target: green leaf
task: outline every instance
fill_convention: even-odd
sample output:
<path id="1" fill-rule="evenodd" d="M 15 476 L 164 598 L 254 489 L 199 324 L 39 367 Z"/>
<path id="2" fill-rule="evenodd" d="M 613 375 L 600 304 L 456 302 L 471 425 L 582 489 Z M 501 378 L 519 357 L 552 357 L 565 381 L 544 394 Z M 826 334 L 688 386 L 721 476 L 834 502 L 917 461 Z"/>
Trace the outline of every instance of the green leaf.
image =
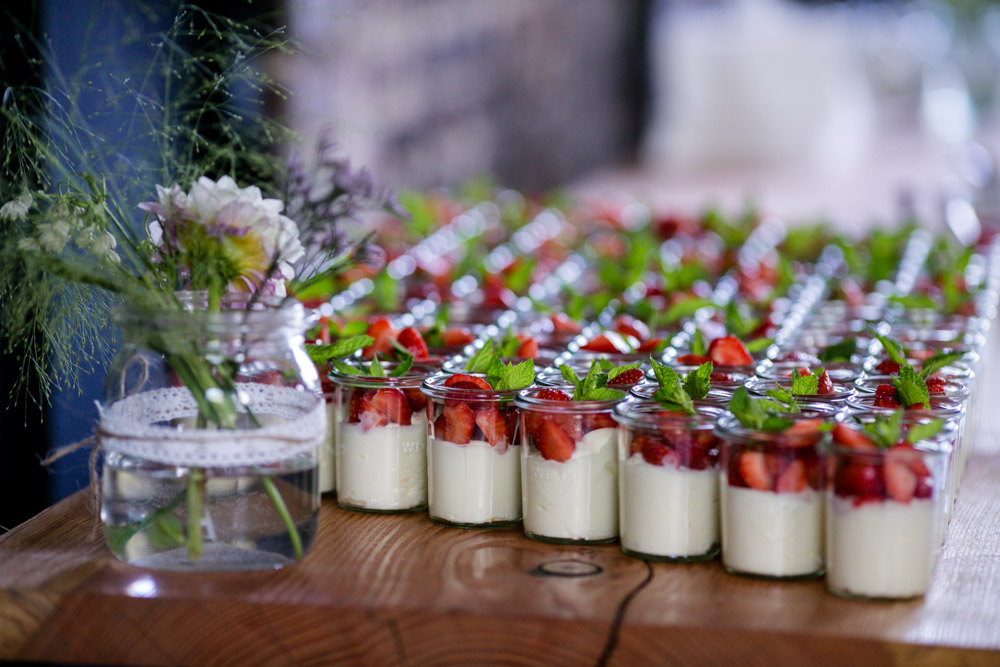
<path id="1" fill-rule="evenodd" d="M 794 424 L 794 420 L 782 417 L 772 414 L 768 414 L 764 419 L 760 430 L 773 433 L 782 432 Z"/>
<path id="2" fill-rule="evenodd" d="M 602 371 L 607 372 L 614 368 L 614 363 L 607 359 L 602 358 L 597 361 Z"/>
<path id="3" fill-rule="evenodd" d="M 375 354 L 369 367 L 369 376 L 374 377 L 386 377 L 385 371 L 381 363 L 378 358 L 378 354 Z"/>
<path id="4" fill-rule="evenodd" d="M 699 356 L 705 356 L 707 353 L 707 348 L 708 346 L 703 333 L 700 329 L 696 329 L 690 344 L 690 353 Z"/>
<path id="5" fill-rule="evenodd" d="M 894 296 L 889 297 L 888 302 L 900 305 L 906 308 L 921 308 L 936 309 L 938 304 L 930 296 L 923 294 L 910 294 L 912 295 Z"/>
<path id="6" fill-rule="evenodd" d="M 898 375 L 894 379 L 894 384 L 901 402 L 906 408 L 916 404 L 922 404 L 926 407 L 930 407 L 930 396 L 929 391 L 924 380 L 919 377 L 910 365 L 905 364 L 900 367 Z"/>
<path id="7" fill-rule="evenodd" d="M 869 326 L 868 331 L 881 343 L 891 361 L 898 364 L 906 364 L 906 360 L 904 354 L 902 345 L 896 341 L 880 334 L 876 332 Z"/>
<path id="8" fill-rule="evenodd" d="M 818 357 L 821 361 L 828 362 L 849 362 L 857 349 L 857 342 L 856 338 L 848 338 L 836 343 L 828 346 L 819 353 Z"/>
<path id="9" fill-rule="evenodd" d="M 891 447 L 901 440 L 901 436 L 902 422 L 904 410 L 900 409 L 888 416 L 880 415 L 876 416 L 875 421 L 864 425 L 863 429 L 871 438 L 879 448 L 887 448 Z"/>
<path id="10" fill-rule="evenodd" d="M 633 363 L 615 367 L 613 366 L 609 369 L 603 369 L 606 371 L 608 378 L 608 382 L 610 382 L 623 373 L 629 370 L 640 368 L 643 362 L 636 362 Z"/>
<path id="11" fill-rule="evenodd" d="M 684 380 L 684 391 L 693 399 L 699 399 L 703 398 L 708 394 L 710 387 L 710 380 L 714 367 L 713 362 L 707 361 L 696 369 L 689 372 Z"/>
<path id="12" fill-rule="evenodd" d="M 668 309 L 663 319 L 668 324 L 672 324 L 682 319 L 687 319 L 691 317 L 699 310 L 706 307 L 714 307 L 714 303 L 707 299 L 699 297 L 689 297 L 671 305 Z"/>
<path id="13" fill-rule="evenodd" d="M 406 356 L 401 358 L 394 369 L 389 373 L 389 377 L 402 377 L 409 371 L 413 364 L 414 360 L 414 356 L 411 354 L 407 354 Z"/>
<path id="14" fill-rule="evenodd" d="M 499 357 L 513 357 L 521 345 L 521 342 L 514 333 L 512 329 L 508 329 L 507 333 L 499 340 L 495 347 L 495 355 Z"/>
<path id="15" fill-rule="evenodd" d="M 920 378 L 925 381 L 931 375 L 942 368 L 962 359 L 965 354 L 961 352 L 956 351 L 952 352 L 944 352 L 936 354 L 925 361 L 919 375 Z"/>
<path id="16" fill-rule="evenodd" d="M 759 337 L 744 344 L 748 352 L 753 353 L 762 351 L 766 349 L 774 342 L 774 338 L 764 337 Z"/>
<path id="17" fill-rule="evenodd" d="M 575 386 L 580 383 L 580 379 L 574 370 L 568 365 L 564 364 L 559 367 L 562 377 L 569 383 Z"/>
<path id="18" fill-rule="evenodd" d="M 798 371 L 793 371 L 792 375 L 791 394 L 798 396 L 803 395 L 816 395 L 818 392 L 818 376 L 814 374 L 802 375 Z"/>
<path id="19" fill-rule="evenodd" d="M 348 357 L 357 351 L 372 344 L 374 340 L 371 336 L 363 335 L 358 335 L 336 341 L 330 344 L 306 344 L 306 351 L 313 363 L 319 365 L 329 363 L 332 359 Z"/>
<path id="20" fill-rule="evenodd" d="M 474 373 L 486 373 L 495 357 L 493 343 L 492 341 L 488 341 L 466 362 L 465 370 Z"/>
<path id="21" fill-rule="evenodd" d="M 945 427 L 945 420 L 941 419 L 935 419 L 928 422 L 911 426 L 907 434 L 906 439 L 910 444 L 914 444 L 922 440 L 930 438 L 938 434 Z"/>
<path id="22" fill-rule="evenodd" d="M 342 374 L 347 375 L 364 375 L 365 373 L 359 369 L 338 359 L 333 359 L 331 362 L 335 369 Z"/>
<path id="23" fill-rule="evenodd" d="M 725 324 L 727 332 L 741 339 L 745 338 L 758 328 L 762 319 L 745 315 L 736 302 L 732 301 L 726 306 L 725 313 Z"/>
<path id="24" fill-rule="evenodd" d="M 620 399 L 626 396 L 625 392 L 605 387 L 595 387 L 588 391 L 581 400 L 607 401 Z"/>
<path id="25" fill-rule="evenodd" d="M 747 389 L 741 386 L 734 393 L 728 405 L 729 410 L 743 426 L 749 429 L 759 430 L 762 426 L 766 417 L 766 413 L 760 403 L 752 399 Z"/>
<path id="26" fill-rule="evenodd" d="M 676 372 L 671 368 L 662 365 L 655 372 L 660 383 L 660 389 L 652 396 L 655 400 L 668 409 L 679 410 L 691 415 L 696 414 L 692 399 L 684 389 Z"/>
<path id="27" fill-rule="evenodd" d="M 512 363 L 504 365 L 500 358 L 494 358 L 486 378 L 494 390 L 502 391 L 522 389 L 531 385 L 535 381 L 534 361 L 528 358 L 516 365 Z"/>
<path id="28" fill-rule="evenodd" d="M 762 399 L 762 404 L 768 409 L 786 413 L 798 413 L 800 410 L 798 403 L 794 394 L 779 386 L 774 389 L 766 391 L 766 395 L 772 400 Z"/>

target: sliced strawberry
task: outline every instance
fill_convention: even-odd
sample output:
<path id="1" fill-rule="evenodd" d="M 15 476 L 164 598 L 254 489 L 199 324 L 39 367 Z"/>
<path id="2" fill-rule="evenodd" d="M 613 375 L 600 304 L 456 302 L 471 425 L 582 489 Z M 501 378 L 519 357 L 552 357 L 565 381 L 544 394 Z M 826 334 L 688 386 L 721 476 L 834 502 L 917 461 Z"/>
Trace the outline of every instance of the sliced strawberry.
<path id="1" fill-rule="evenodd" d="M 819 430 L 822 424 L 822 419 L 817 418 L 798 421 L 791 425 L 781 433 L 780 439 L 783 444 L 795 447 L 799 447 L 808 446 L 814 444 L 818 441 L 820 432 Z"/>
<path id="2" fill-rule="evenodd" d="M 535 445 L 539 452 L 545 459 L 561 462 L 566 462 L 571 458 L 575 450 L 575 443 L 557 423 L 550 419 L 544 419 L 541 424 L 535 440 Z"/>
<path id="3" fill-rule="evenodd" d="M 372 337 L 374 340 L 373 344 L 363 349 L 362 354 L 365 358 L 372 358 L 376 353 L 381 357 L 389 355 L 394 349 L 392 341 L 396 338 L 397 332 L 392 326 L 390 322 L 387 318 L 381 317 L 369 324 L 366 334 Z"/>
<path id="4" fill-rule="evenodd" d="M 491 405 L 475 410 L 475 422 L 491 446 L 497 447 L 501 454 L 506 451 L 508 442 L 508 434 L 507 423 L 504 417 L 496 407 Z"/>
<path id="5" fill-rule="evenodd" d="M 638 345 L 638 341 L 632 337 L 627 338 L 618 332 L 609 331 L 601 334 L 592 339 L 585 344 L 581 346 L 581 349 L 600 353 L 619 354 L 627 354 L 632 352 Z"/>
<path id="6" fill-rule="evenodd" d="M 529 358 L 534 359 L 538 357 L 539 351 L 538 343 L 532 338 L 527 338 L 521 343 L 515 355 L 520 358 Z"/>
<path id="7" fill-rule="evenodd" d="M 582 415 L 582 425 L 584 433 L 603 428 L 615 428 L 617 425 L 609 413 L 602 412 L 592 413 Z M 566 424 L 563 424 L 565 430 L 569 433 L 573 429 L 566 428 Z"/>
<path id="8" fill-rule="evenodd" d="M 580 333 L 581 329 L 580 325 L 562 313 L 555 313 L 551 315 L 551 321 L 553 325 L 553 333 L 574 334 Z"/>
<path id="9" fill-rule="evenodd" d="M 375 427 L 379 427 L 387 425 L 389 420 L 385 413 L 375 407 L 373 403 L 375 392 L 371 391 L 367 391 L 362 394 L 359 410 L 359 420 L 363 431 L 367 431 Z"/>
<path id="10" fill-rule="evenodd" d="M 659 338 L 651 338 L 646 340 L 640 344 L 636 351 L 638 353 L 650 353 L 656 351 L 663 341 Z"/>
<path id="11" fill-rule="evenodd" d="M 834 479 L 835 493 L 841 496 L 851 496 L 855 498 L 855 504 L 859 505 L 864 502 L 881 500 L 884 494 L 884 486 L 881 472 L 877 466 L 856 462 L 852 462 L 840 467 L 837 471 Z"/>
<path id="12" fill-rule="evenodd" d="M 646 434 L 638 433 L 631 438 L 629 455 L 630 457 L 635 454 L 640 453 L 648 441 L 653 439 L 652 437 Z"/>
<path id="13" fill-rule="evenodd" d="M 817 394 L 822 395 L 829 395 L 835 393 L 835 388 L 829 374 L 824 370 L 819 376 L 818 381 Z"/>
<path id="14" fill-rule="evenodd" d="M 394 388 L 385 388 L 377 390 L 371 400 L 371 405 L 388 418 L 391 422 L 402 425 L 411 425 L 411 410 L 410 405 L 405 395 L 401 390 Z"/>
<path id="15" fill-rule="evenodd" d="M 660 465 L 678 467 L 680 462 L 677 453 L 661 440 L 654 438 L 647 438 L 642 445 L 641 452 L 644 460 L 653 465 Z"/>
<path id="16" fill-rule="evenodd" d="M 633 368 L 621 373 L 612 380 L 608 382 L 608 386 L 630 387 L 641 382 L 645 379 L 645 374 L 640 368 Z"/>
<path id="17" fill-rule="evenodd" d="M 461 347 L 467 345 L 475 340 L 475 337 L 468 331 L 464 329 L 454 328 L 450 328 L 441 332 L 442 343 L 447 347 Z"/>
<path id="18" fill-rule="evenodd" d="M 738 466 L 740 475 L 749 488 L 759 490 L 771 490 L 773 483 L 772 475 L 768 467 L 764 452 L 754 451 L 744 451 L 740 453 Z"/>
<path id="19" fill-rule="evenodd" d="M 914 496 L 918 483 L 917 475 L 910 467 L 905 457 L 894 456 L 891 449 L 886 455 L 886 459 L 883 470 L 886 492 L 889 497 L 899 502 L 908 503 Z"/>
<path id="20" fill-rule="evenodd" d="M 810 369 L 804 367 L 796 369 L 799 375 L 799 376 L 804 377 L 812 374 L 810 370 Z"/>
<path id="21" fill-rule="evenodd" d="M 701 355 L 688 354 L 684 355 L 677 356 L 677 363 L 688 366 L 699 366 L 711 360 L 707 357 Z"/>
<path id="22" fill-rule="evenodd" d="M 874 404 L 875 407 L 890 408 L 899 408 L 901 406 L 896 397 L 896 389 L 892 385 L 880 384 L 876 390 Z"/>
<path id="23" fill-rule="evenodd" d="M 842 423 L 837 423 L 833 428 L 831 435 L 834 442 L 855 449 L 876 449 L 876 444 L 870 438 L 858 431 Z"/>
<path id="24" fill-rule="evenodd" d="M 908 410 L 924 410 L 928 409 L 926 405 L 923 403 L 916 403 L 907 407 Z"/>
<path id="25" fill-rule="evenodd" d="M 713 340 L 709 345 L 708 356 L 715 365 L 722 366 L 738 366 L 753 364 L 753 358 L 739 339 L 733 335 L 727 335 Z"/>
<path id="26" fill-rule="evenodd" d="M 616 321 L 614 325 L 614 330 L 623 335 L 631 336 L 639 341 L 643 341 L 649 338 L 650 332 L 648 326 L 644 323 L 629 315 L 622 315 Z"/>
<path id="27" fill-rule="evenodd" d="M 485 391 L 493 391 L 492 387 L 484 378 L 465 374 L 454 374 L 447 379 L 444 383 L 444 387 Z"/>
<path id="28" fill-rule="evenodd" d="M 875 370 L 883 374 L 889 375 L 897 373 L 900 368 L 900 364 L 887 359 L 875 366 Z"/>
<path id="29" fill-rule="evenodd" d="M 733 382 L 731 375 L 721 371 L 713 371 L 710 375 L 710 382 L 714 382 L 718 383 L 723 382 Z"/>
<path id="30" fill-rule="evenodd" d="M 447 440 L 456 444 L 466 444 L 470 441 L 476 425 L 475 415 L 471 407 L 466 403 L 449 400 L 446 404 L 442 415 L 446 423 L 445 432 Z"/>
<path id="31" fill-rule="evenodd" d="M 417 388 L 409 388 L 403 390 L 412 412 L 419 412 L 425 409 L 427 402 L 426 396 Z"/>
<path id="32" fill-rule="evenodd" d="M 363 397 L 366 392 L 357 388 L 352 393 L 349 404 L 348 419 L 348 423 L 358 423 L 360 420 L 360 415 Z"/>
<path id="33" fill-rule="evenodd" d="M 939 376 L 931 376 L 926 381 L 926 385 L 930 393 L 944 393 L 947 385 L 947 380 Z"/>
<path id="34" fill-rule="evenodd" d="M 779 474 L 775 482 L 775 490 L 780 493 L 797 493 L 805 490 L 809 485 L 806 472 L 806 464 L 800 459 L 796 459 Z"/>
<path id="35" fill-rule="evenodd" d="M 545 388 L 538 391 L 535 395 L 536 399 L 540 400 L 559 401 L 571 401 L 571 397 L 563 391 Z"/>
<path id="36" fill-rule="evenodd" d="M 407 327 L 400 332 L 396 341 L 411 353 L 416 360 L 428 359 L 429 354 L 428 347 L 422 336 L 416 328 L 412 327 Z"/>

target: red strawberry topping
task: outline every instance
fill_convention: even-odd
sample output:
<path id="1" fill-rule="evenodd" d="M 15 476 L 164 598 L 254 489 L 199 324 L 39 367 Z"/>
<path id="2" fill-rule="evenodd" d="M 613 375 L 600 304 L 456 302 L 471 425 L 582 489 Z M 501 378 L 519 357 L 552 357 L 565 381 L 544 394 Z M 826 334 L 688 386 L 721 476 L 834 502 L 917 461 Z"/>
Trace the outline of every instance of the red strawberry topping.
<path id="1" fill-rule="evenodd" d="M 539 400 L 562 401 L 571 401 L 570 396 L 564 392 L 559 390 L 544 388 L 537 392 L 534 396 Z"/>
<path id="2" fill-rule="evenodd" d="M 374 339 L 373 344 L 363 349 L 362 354 L 365 358 L 372 358 L 376 353 L 383 357 L 391 353 L 394 348 L 392 340 L 396 338 L 397 333 L 387 318 L 381 317 L 369 324 L 366 334 Z"/>
<path id="3" fill-rule="evenodd" d="M 424 410 L 427 404 L 427 398 L 418 388 L 408 388 L 403 390 L 412 411 L 417 412 Z"/>
<path id="4" fill-rule="evenodd" d="M 628 354 L 638 346 L 638 341 L 630 337 L 627 338 L 621 334 L 616 332 L 606 332 L 595 337 L 585 344 L 581 346 L 581 349 L 600 353 L 619 354 Z"/>
<path id="5" fill-rule="evenodd" d="M 575 443 L 557 423 L 550 419 L 544 419 L 541 423 L 535 441 L 535 445 L 539 452 L 545 459 L 561 462 L 566 462 L 571 458 L 575 449 Z"/>
<path id="6" fill-rule="evenodd" d="M 803 460 L 797 458 L 781 472 L 778 476 L 775 483 L 775 490 L 780 493 L 797 493 L 805 490 L 808 485 L 808 481 L 806 473 L 806 466 Z"/>
<path id="7" fill-rule="evenodd" d="M 470 344 L 475 338 L 471 333 L 464 329 L 452 328 L 441 332 L 442 341 L 446 347 L 460 347 Z"/>
<path id="8" fill-rule="evenodd" d="M 742 451 L 739 456 L 738 466 L 740 475 L 744 482 L 749 488 L 759 490 L 772 490 L 772 476 L 767 464 L 765 453 L 757 451 Z"/>
<path id="9" fill-rule="evenodd" d="M 883 374 L 893 374 L 898 373 L 901 364 L 888 360 L 884 360 L 875 366 L 875 370 Z"/>
<path id="10" fill-rule="evenodd" d="M 838 468 L 835 477 L 835 490 L 838 496 L 855 496 L 855 505 L 859 505 L 864 502 L 882 499 L 884 492 L 884 487 L 881 472 L 877 466 L 858 462 L 851 462 Z"/>
<path id="11" fill-rule="evenodd" d="M 572 334 L 580 333 L 581 329 L 580 325 L 562 313 L 556 313 L 551 316 L 551 321 L 553 325 L 553 330 L 555 333 Z"/>
<path id="12" fill-rule="evenodd" d="M 835 393 L 835 388 L 829 374 L 824 370 L 819 376 L 818 381 L 817 394 L 822 395 L 829 395 Z"/>
<path id="13" fill-rule="evenodd" d="M 653 465 L 660 465 L 677 467 L 679 464 L 679 459 L 676 453 L 665 443 L 658 439 L 645 436 L 641 444 L 641 453 L 645 461 Z"/>
<path id="14" fill-rule="evenodd" d="M 425 359 L 429 357 L 428 347 L 420 333 L 413 327 L 407 327 L 400 332 L 397 339 L 398 343 L 405 348 L 418 360 Z"/>
<path id="15" fill-rule="evenodd" d="M 926 385 L 930 393 L 944 393 L 947 385 L 947 380 L 939 376 L 931 376 L 926 381 Z"/>
<path id="16" fill-rule="evenodd" d="M 718 371 L 713 371 L 710 375 L 710 382 L 733 382 L 732 376 L 724 372 Z"/>
<path id="17" fill-rule="evenodd" d="M 359 408 L 359 420 L 363 431 L 367 431 L 375 427 L 385 426 L 388 422 L 388 418 L 385 413 L 375 407 L 373 403 L 375 392 L 369 391 L 362 392 Z"/>
<path id="18" fill-rule="evenodd" d="M 457 444 L 466 444 L 470 441 L 476 425 L 476 419 L 473 410 L 466 403 L 448 401 L 445 406 L 442 414 L 435 423 L 435 437 Z"/>
<path id="19" fill-rule="evenodd" d="M 492 386 L 486 380 L 481 377 L 464 374 L 454 374 L 447 379 L 444 383 L 444 387 L 463 389 L 486 391 L 493 391 Z"/>
<path id="20" fill-rule="evenodd" d="M 530 358 L 534 359 L 538 357 L 539 351 L 538 343 L 532 338 L 527 338 L 521 343 L 515 355 L 520 358 Z"/>
<path id="21" fill-rule="evenodd" d="M 896 398 L 896 389 L 892 385 L 880 384 L 876 390 L 874 404 L 875 407 L 890 408 L 899 408 L 901 405 Z"/>
<path id="22" fill-rule="evenodd" d="M 649 338 L 650 332 L 647 325 L 631 316 L 627 315 L 623 315 L 615 321 L 614 330 L 624 335 L 630 336 L 639 341 L 643 341 Z"/>
<path id="23" fill-rule="evenodd" d="M 831 435 L 834 442 L 855 449 L 875 449 L 876 445 L 870 438 L 858 431 L 842 423 L 837 423 L 833 428 Z"/>
<path id="24" fill-rule="evenodd" d="M 709 345 L 708 356 L 715 365 L 722 366 L 738 366 L 753 364 L 753 358 L 749 353 L 741 341 L 736 336 L 728 335 L 713 340 Z"/>
<path id="25" fill-rule="evenodd" d="M 491 446 L 497 447 L 501 454 L 507 449 L 508 437 L 508 430 L 507 423 L 505 418 L 496 407 L 491 405 L 475 410 L 475 422 Z"/>
<path id="26" fill-rule="evenodd" d="M 662 342 L 662 339 L 658 338 L 650 338 L 640 344 L 636 351 L 638 353 L 646 353 L 655 352 Z"/>
<path id="27" fill-rule="evenodd" d="M 376 391 L 371 400 L 371 406 L 387 417 L 389 421 L 402 425 L 411 425 L 411 409 L 406 397 L 401 390 L 394 388 L 384 388 Z"/>
<path id="28" fill-rule="evenodd" d="M 607 383 L 610 386 L 629 387 L 642 382 L 645 378 L 644 372 L 638 368 L 634 368 L 623 372 Z"/>
<path id="29" fill-rule="evenodd" d="M 899 502 L 908 503 L 915 493 L 918 481 L 917 474 L 909 467 L 906 457 L 894 457 L 891 449 L 886 455 L 883 470 L 886 492 L 889 497 Z"/>
<path id="30" fill-rule="evenodd" d="M 686 355 L 681 355 L 677 357 L 677 362 L 682 365 L 699 366 L 711 360 L 708 357 L 700 355 L 688 354 Z"/>

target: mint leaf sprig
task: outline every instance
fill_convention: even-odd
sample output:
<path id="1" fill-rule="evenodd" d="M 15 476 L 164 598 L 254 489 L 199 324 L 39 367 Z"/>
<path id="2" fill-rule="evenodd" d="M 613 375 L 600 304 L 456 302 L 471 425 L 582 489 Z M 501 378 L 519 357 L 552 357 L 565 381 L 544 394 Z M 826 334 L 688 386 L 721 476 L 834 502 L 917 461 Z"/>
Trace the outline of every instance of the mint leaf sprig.
<path id="1" fill-rule="evenodd" d="M 881 344 L 890 360 L 895 363 L 902 365 L 907 363 L 903 347 L 898 341 L 878 333 L 872 328 L 868 326 L 867 331 L 877 339 Z"/>
<path id="2" fill-rule="evenodd" d="M 943 368 L 951 364 L 960 360 L 964 357 L 964 353 L 956 351 L 950 352 L 943 352 L 936 354 L 925 361 L 919 374 L 920 378 L 925 381 L 934 373 Z"/>
<path id="3" fill-rule="evenodd" d="M 783 432 L 795 422 L 780 414 L 787 411 L 782 408 L 783 403 L 773 400 L 752 398 L 745 387 L 740 387 L 734 394 L 728 406 L 729 410 L 744 427 L 754 430 L 776 433 Z M 793 402 L 794 398 L 788 392 L 784 392 Z M 775 395 L 781 395 L 776 390 Z"/>
<path id="4" fill-rule="evenodd" d="M 327 344 L 306 344 L 305 349 L 310 358 L 316 366 L 327 364 L 336 359 L 342 359 L 350 356 L 356 352 L 374 343 L 374 338 L 367 335 L 356 335 Z"/>
<path id="5" fill-rule="evenodd" d="M 697 414 L 692 400 L 704 398 L 708 393 L 710 386 L 710 378 L 714 367 L 711 361 L 706 362 L 686 375 L 682 382 L 680 377 L 675 370 L 652 359 L 651 363 L 660 388 L 654 393 L 653 398 L 668 410 L 684 412 L 690 415 Z"/>
<path id="6" fill-rule="evenodd" d="M 486 381 L 497 391 L 522 389 L 531 385 L 535 381 L 534 359 L 526 359 L 516 365 L 512 363 L 504 364 L 498 357 L 494 357 L 486 376 Z"/>
<path id="7" fill-rule="evenodd" d="M 818 394 L 819 382 L 819 376 L 824 372 L 823 368 L 815 372 L 809 371 L 809 374 L 803 375 L 797 371 L 793 371 L 792 376 L 792 380 L 790 392 L 795 396 L 812 395 Z"/>
<path id="8" fill-rule="evenodd" d="M 478 349 L 474 355 L 468 359 L 465 366 L 465 370 L 470 373 L 487 373 L 493 362 L 498 356 L 495 351 L 493 341 L 489 340 L 482 347 Z"/>
<path id="9" fill-rule="evenodd" d="M 387 373 L 376 353 L 366 370 L 363 364 L 356 366 L 347 363 L 339 359 L 333 359 L 332 364 L 335 369 L 342 374 L 347 375 L 374 377 L 402 377 L 409 371 L 412 366 L 414 359 L 412 355 L 408 354 L 400 360 L 392 371 Z"/>
<path id="10" fill-rule="evenodd" d="M 857 339 L 852 337 L 831 345 L 823 349 L 818 355 L 819 360 L 825 362 L 849 362 L 857 349 Z"/>
<path id="11" fill-rule="evenodd" d="M 582 380 L 570 366 L 564 364 L 559 367 L 562 377 L 574 386 L 572 401 L 601 401 L 618 400 L 625 397 L 625 392 L 608 387 L 608 382 L 622 372 L 631 368 L 636 368 L 640 364 L 630 364 L 628 368 L 617 368 L 612 365 L 608 368 L 609 362 L 605 360 L 594 360 L 586 376 Z"/>
<path id="12" fill-rule="evenodd" d="M 904 363 L 900 368 L 898 373 L 892 381 L 896 389 L 897 400 L 905 407 L 910 407 L 917 404 L 922 404 L 926 407 L 930 407 L 930 394 L 925 380 L 918 375 L 909 364 Z"/>
<path id="13" fill-rule="evenodd" d="M 877 415 L 873 421 L 862 425 L 863 430 L 879 449 L 888 449 L 903 441 L 912 445 L 920 441 L 934 436 L 945 427 L 945 419 L 933 419 L 924 423 L 912 425 L 906 433 L 904 439 L 902 425 L 905 409 L 898 409 L 890 415 Z"/>

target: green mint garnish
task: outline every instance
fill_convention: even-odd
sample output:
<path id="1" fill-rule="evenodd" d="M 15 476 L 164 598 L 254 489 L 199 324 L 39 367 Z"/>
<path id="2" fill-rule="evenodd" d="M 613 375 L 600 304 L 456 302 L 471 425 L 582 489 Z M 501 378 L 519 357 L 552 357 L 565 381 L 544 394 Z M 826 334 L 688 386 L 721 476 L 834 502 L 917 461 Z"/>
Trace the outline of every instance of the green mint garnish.
<path id="1" fill-rule="evenodd" d="M 522 389 L 531 385 L 535 379 L 534 363 L 533 359 L 527 359 L 516 365 L 511 363 L 505 365 L 499 358 L 494 357 L 493 361 L 487 373 L 486 380 L 495 390 L 500 391 Z"/>
<path id="2" fill-rule="evenodd" d="M 358 335 L 336 341 L 330 344 L 307 344 L 305 348 L 307 353 L 314 364 L 321 365 L 329 363 L 334 359 L 342 359 L 372 344 L 375 339 L 366 335 Z"/>
<path id="3" fill-rule="evenodd" d="M 342 374 L 347 375 L 366 375 L 363 371 L 339 359 L 334 359 L 330 361 L 335 369 Z"/>
<path id="4" fill-rule="evenodd" d="M 608 369 L 604 369 L 608 376 L 608 382 L 610 382 L 625 372 L 631 370 L 641 368 L 641 362 L 636 362 L 634 363 L 615 367 L 615 365 Z"/>
<path id="5" fill-rule="evenodd" d="M 745 343 L 746 350 L 751 353 L 760 352 L 766 349 L 774 342 L 774 338 L 764 337 L 757 338 Z"/>
<path id="6" fill-rule="evenodd" d="M 496 356 L 494 352 L 494 346 L 492 341 L 488 341 L 466 362 L 465 370 L 471 373 L 486 373 Z"/>
<path id="7" fill-rule="evenodd" d="M 514 333 L 512 329 L 508 329 L 507 333 L 495 343 L 495 355 L 499 357 L 513 357 L 521 346 L 521 342 Z"/>
<path id="8" fill-rule="evenodd" d="M 778 402 L 753 399 L 745 387 L 740 387 L 734 394 L 729 403 L 729 410 L 743 426 L 750 429 L 771 432 L 779 432 L 783 431 L 793 424 L 793 420 L 785 418 L 776 412 L 773 406 L 781 406 Z"/>
<path id="9" fill-rule="evenodd" d="M 581 380 L 570 370 L 572 377 L 577 377 L 577 381 L 574 384 L 574 389 L 572 400 L 577 401 L 595 400 L 602 401 L 622 399 L 626 394 L 621 391 L 607 387 L 608 379 L 608 372 L 602 369 L 600 361 L 594 360 L 586 377 Z M 569 380 L 568 366 L 562 365 L 560 369 L 564 377 Z"/>
<path id="10" fill-rule="evenodd" d="M 765 408 L 787 413 L 798 413 L 800 410 L 795 395 L 781 387 L 777 386 L 776 388 L 765 392 L 767 399 L 759 399 L 759 401 Z"/>
<path id="11" fill-rule="evenodd" d="M 688 395 L 693 399 L 700 399 L 705 397 L 709 393 L 711 375 L 714 368 L 713 362 L 707 361 L 695 369 L 689 372 L 684 380 L 684 388 Z"/>
<path id="12" fill-rule="evenodd" d="M 902 421 L 904 412 L 901 408 L 888 416 L 880 415 L 876 416 L 875 421 L 870 423 L 864 424 L 863 428 L 866 433 L 879 448 L 888 448 L 893 446 L 900 441 L 902 430 Z"/>
<path id="13" fill-rule="evenodd" d="M 922 404 L 926 407 L 930 407 L 930 395 L 925 381 L 909 365 L 904 363 L 900 368 L 898 374 L 893 381 L 900 403 L 907 407 L 917 404 Z"/>
<path id="14" fill-rule="evenodd" d="M 379 360 L 377 353 L 373 358 L 371 363 L 369 367 L 369 371 L 368 375 L 371 377 L 386 377 L 386 373 Z"/>
<path id="15" fill-rule="evenodd" d="M 925 381 L 931 375 L 942 368 L 962 359 L 965 353 L 957 352 L 944 352 L 936 354 L 924 362 L 922 369 L 919 374 L 920 378 Z"/>
<path id="16" fill-rule="evenodd" d="M 704 356 L 707 354 L 707 343 L 703 333 L 700 329 L 696 329 L 689 346 L 691 355 Z"/>
<path id="17" fill-rule="evenodd" d="M 911 426 L 906 437 L 908 443 L 914 444 L 924 439 L 930 438 L 936 435 L 944 428 L 945 422 L 943 419 L 935 419 L 928 422 Z"/>
<path id="18" fill-rule="evenodd" d="M 695 415 L 696 411 L 692 400 L 683 387 L 677 373 L 671 368 L 654 362 L 654 371 L 658 380 L 660 388 L 656 391 L 653 397 L 660 405 L 669 410 L 683 412 L 690 415 Z"/>
<path id="19" fill-rule="evenodd" d="M 902 345 L 898 342 L 892 339 L 875 332 L 870 326 L 867 330 L 881 343 L 891 361 L 898 364 L 905 364 L 906 361 Z"/>
<path id="20" fill-rule="evenodd" d="M 731 301 L 726 307 L 725 316 L 725 325 L 728 333 L 734 335 L 742 340 L 746 338 L 754 331 L 758 328 L 761 322 L 760 318 L 746 316 L 735 302 Z"/>
<path id="21" fill-rule="evenodd" d="M 802 375 L 797 371 L 793 371 L 791 389 L 791 394 L 798 396 L 803 395 L 816 395 L 818 392 L 818 382 L 819 378 L 817 374 L 810 373 L 806 375 Z"/>
<path id="22" fill-rule="evenodd" d="M 818 356 L 821 361 L 828 362 L 849 362 L 857 349 L 857 340 L 854 338 L 848 338 L 829 346 L 822 350 Z"/>

